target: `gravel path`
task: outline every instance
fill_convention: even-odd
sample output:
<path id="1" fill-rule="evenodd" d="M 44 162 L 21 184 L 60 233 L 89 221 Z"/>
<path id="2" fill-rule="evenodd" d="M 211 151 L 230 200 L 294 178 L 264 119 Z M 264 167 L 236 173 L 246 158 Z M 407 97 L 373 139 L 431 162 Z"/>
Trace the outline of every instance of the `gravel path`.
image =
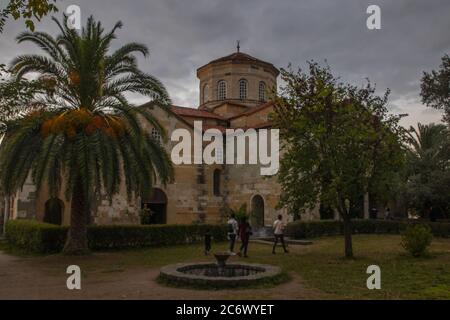
<path id="1" fill-rule="evenodd" d="M 151 299 L 158 300 L 185 299 L 192 300 L 237 299 L 311 299 L 324 298 L 323 294 L 316 290 L 306 289 L 301 278 L 295 277 L 290 282 L 268 289 L 223 290 L 217 291 L 178 289 L 162 286 L 155 281 L 159 273 L 159 269 L 146 269 L 142 267 L 133 267 L 108 271 L 94 270 L 86 272 L 82 278 L 82 290 L 76 291 L 69 291 L 66 286 L 65 258 L 58 256 L 25 258 L 12 256 L 0 252 L 0 299 L 14 300 L 19 299 L 43 299 L 47 300 L 62 299 Z M 103 262 L 108 263 L 115 258 L 113 253 L 111 254 L 98 254 Z"/>

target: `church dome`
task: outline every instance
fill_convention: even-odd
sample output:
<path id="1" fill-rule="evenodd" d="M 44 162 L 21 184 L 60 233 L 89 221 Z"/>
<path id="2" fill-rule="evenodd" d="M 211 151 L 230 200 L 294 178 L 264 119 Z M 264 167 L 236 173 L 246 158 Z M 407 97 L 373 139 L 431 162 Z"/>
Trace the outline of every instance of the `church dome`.
<path id="1" fill-rule="evenodd" d="M 267 101 L 268 94 L 272 89 L 276 88 L 279 71 L 273 64 L 264 61 L 242 52 L 238 51 L 229 55 L 216 59 L 201 67 L 197 71 L 197 76 L 200 81 L 200 107 L 211 110 L 225 103 L 232 104 L 241 111 L 245 111 L 246 108 L 251 108 L 262 104 Z"/>
<path id="2" fill-rule="evenodd" d="M 231 54 L 214 60 L 210 62 L 206 65 L 198 69 L 199 70 L 208 66 L 215 64 L 225 63 L 232 62 L 230 63 L 245 64 L 254 64 L 262 66 L 267 68 L 271 70 L 275 76 L 279 76 L 279 71 L 273 64 L 263 61 L 243 52 L 236 52 Z"/>

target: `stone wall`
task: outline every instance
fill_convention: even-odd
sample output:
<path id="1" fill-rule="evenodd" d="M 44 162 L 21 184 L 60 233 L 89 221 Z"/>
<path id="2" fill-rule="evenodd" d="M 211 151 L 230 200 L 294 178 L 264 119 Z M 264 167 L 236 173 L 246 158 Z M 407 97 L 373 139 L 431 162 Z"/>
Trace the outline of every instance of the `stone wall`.
<path id="1" fill-rule="evenodd" d="M 36 188 L 32 181 L 31 177 L 28 178 L 21 191 L 16 195 L 15 200 L 13 214 L 13 218 L 28 219 L 32 219 L 36 217 L 36 212 L 35 208 L 36 202 Z"/>

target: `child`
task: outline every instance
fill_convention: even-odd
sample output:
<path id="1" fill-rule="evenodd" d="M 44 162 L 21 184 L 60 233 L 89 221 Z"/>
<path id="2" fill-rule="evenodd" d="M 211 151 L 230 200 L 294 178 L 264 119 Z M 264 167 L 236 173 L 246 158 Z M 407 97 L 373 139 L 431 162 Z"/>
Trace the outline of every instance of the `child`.
<path id="1" fill-rule="evenodd" d="M 209 255 L 209 254 L 211 250 L 211 244 L 212 236 L 209 229 L 207 229 L 204 236 L 205 244 L 205 255 Z"/>

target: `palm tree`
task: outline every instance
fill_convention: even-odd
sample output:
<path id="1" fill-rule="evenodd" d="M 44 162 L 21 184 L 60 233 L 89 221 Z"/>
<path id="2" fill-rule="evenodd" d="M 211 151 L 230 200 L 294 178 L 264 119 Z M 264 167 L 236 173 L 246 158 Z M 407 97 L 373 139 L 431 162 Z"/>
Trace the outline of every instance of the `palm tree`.
<path id="1" fill-rule="evenodd" d="M 449 134 L 445 125 L 432 123 L 427 125 L 424 125 L 418 122 L 418 128 L 410 127 L 408 140 L 410 147 L 410 156 L 414 159 L 413 161 L 417 163 L 425 164 L 429 167 L 436 166 L 448 165 L 444 155 L 447 151 L 447 144 Z"/>
<path id="2" fill-rule="evenodd" d="M 434 219 L 435 214 L 443 215 L 447 214 L 450 207 L 450 135 L 446 126 L 442 124 L 433 124 L 424 125 L 419 123 L 417 129 L 411 127 L 409 133 L 409 151 L 407 155 L 407 173 L 406 194 L 409 199 L 410 204 L 423 215 L 430 215 L 430 219 Z"/>
<path id="3" fill-rule="evenodd" d="M 170 101 L 163 85 L 155 78 L 138 70 L 135 53 L 148 54 L 147 46 L 136 43 L 129 43 L 110 54 L 109 50 L 116 31 L 122 25 L 119 21 L 110 32 L 105 32 L 101 24 L 91 16 L 81 32 L 68 28 L 66 16 L 62 23 L 54 19 L 61 33 L 55 38 L 45 32 L 21 33 L 17 39 L 19 43 L 29 41 L 40 47 L 47 55 L 22 55 L 12 60 L 11 69 L 18 80 L 31 72 L 39 74 L 39 78 L 46 88 L 45 93 L 36 94 L 34 103 L 30 105 L 28 111 L 9 121 L 0 152 L 0 178 L 6 194 L 12 195 L 23 186 L 30 173 L 38 192 L 44 184 L 48 185 L 50 196 L 55 198 L 62 190 L 71 202 L 71 215 L 70 226 L 64 253 L 79 254 L 87 251 L 87 219 L 90 213 L 90 201 L 104 193 L 110 198 L 119 191 L 119 185 L 125 184 L 129 198 L 150 192 L 157 178 L 164 184 L 172 178 L 172 165 L 162 145 L 144 130 L 144 122 L 156 128 L 165 136 L 164 130 L 148 110 L 131 105 L 124 96 L 128 93 L 139 93 L 150 97 L 161 106 L 167 106 Z"/>

